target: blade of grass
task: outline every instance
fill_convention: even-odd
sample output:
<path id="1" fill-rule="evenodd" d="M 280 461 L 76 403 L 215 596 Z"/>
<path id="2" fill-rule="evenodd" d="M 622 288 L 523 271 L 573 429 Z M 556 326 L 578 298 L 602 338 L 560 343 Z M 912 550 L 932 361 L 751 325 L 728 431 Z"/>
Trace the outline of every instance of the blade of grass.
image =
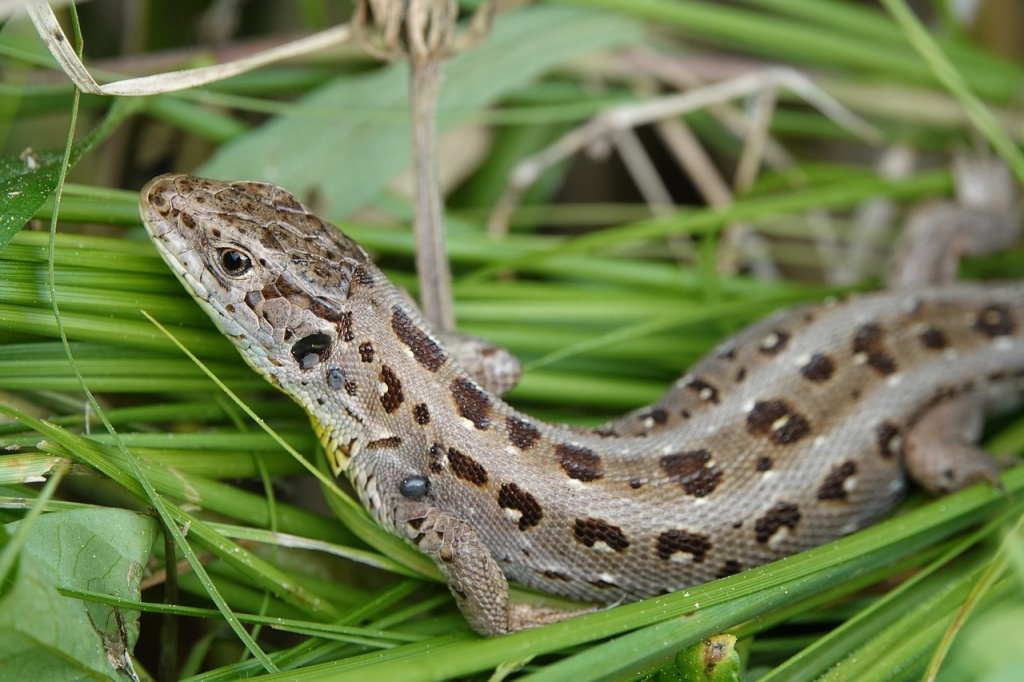
<path id="1" fill-rule="evenodd" d="M 132 455 L 122 443 L 116 442 L 127 460 L 133 473 L 145 492 L 146 497 L 160 516 L 166 532 L 171 533 L 197 575 L 207 588 L 211 597 L 222 611 L 226 620 L 246 647 L 264 666 L 268 672 L 276 672 L 277 668 L 233 615 L 192 550 L 164 502 L 157 494 Z M 76 90 L 71 112 L 69 131 L 62 161 L 57 170 L 54 205 L 55 209 L 50 224 L 50 239 L 48 249 L 48 277 L 50 297 L 57 329 L 74 372 L 95 413 L 104 421 L 105 429 L 117 440 L 117 432 L 106 418 L 99 404 L 89 389 L 74 363 L 74 358 L 62 324 L 54 285 L 54 246 L 60 201 L 65 177 L 72 160 L 72 142 L 77 121 L 79 94 Z M 82 43 L 76 12 L 71 4 L 71 16 L 75 31 L 79 57 Z"/>
<path id="2" fill-rule="evenodd" d="M 967 81 L 957 68 L 946 56 L 903 0 L 881 0 L 882 4 L 889 12 L 906 35 L 908 41 L 925 61 L 935 78 L 960 101 L 974 125 L 1012 170 L 1019 182 L 1024 182 L 1024 155 L 1002 126 L 985 105 L 972 91 Z"/>
<path id="3" fill-rule="evenodd" d="M 976 486 L 828 545 L 737 575 L 662 597 L 625 605 L 536 629 L 487 640 L 466 639 L 462 636 L 439 637 L 420 644 L 405 645 L 379 655 L 367 655 L 293 672 L 292 680 L 360 680 L 371 670 L 376 675 L 413 682 L 463 676 L 492 668 L 500 663 L 563 650 L 592 641 L 643 628 L 550 665 L 522 679 L 585 680 L 620 678 L 665 659 L 682 647 L 734 624 L 833 587 L 852 577 L 899 560 L 986 517 L 1008 504 L 1004 493 L 985 486 Z M 1009 495 L 1024 493 L 1024 467 L 1006 473 L 1002 480 Z"/>

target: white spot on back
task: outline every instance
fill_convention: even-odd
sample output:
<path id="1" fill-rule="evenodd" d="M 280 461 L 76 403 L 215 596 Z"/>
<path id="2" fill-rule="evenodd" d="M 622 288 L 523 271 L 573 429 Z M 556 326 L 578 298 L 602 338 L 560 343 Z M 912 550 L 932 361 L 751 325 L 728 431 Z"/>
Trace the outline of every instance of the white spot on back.
<path id="1" fill-rule="evenodd" d="M 522 516 L 522 512 L 516 508 L 507 507 L 502 509 L 503 515 L 507 518 L 514 522 L 518 523 Z"/>
<path id="2" fill-rule="evenodd" d="M 777 549 L 789 536 L 790 532 L 788 526 L 781 526 L 770 538 L 768 541 L 768 545 L 773 549 Z"/>
<path id="3" fill-rule="evenodd" d="M 997 350 L 1004 351 L 1012 350 L 1017 345 L 1017 341 L 1013 337 L 1007 336 L 999 336 L 994 340 L 993 345 Z"/>

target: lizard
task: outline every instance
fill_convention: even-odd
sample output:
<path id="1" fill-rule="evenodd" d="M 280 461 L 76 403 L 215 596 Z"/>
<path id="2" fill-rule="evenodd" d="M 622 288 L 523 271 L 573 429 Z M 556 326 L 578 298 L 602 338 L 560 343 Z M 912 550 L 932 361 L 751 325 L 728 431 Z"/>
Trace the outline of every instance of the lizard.
<path id="1" fill-rule="evenodd" d="M 546 423 L 511 407 L 464 368 L 360 246 L 280 187 L 261 182 L 222 182 L 178 174 L 154 178 L 141 192 L 140 209 L 144 224 L 166 263 L 251 367 L 306 409 L 336 476 L 346 473 L 362 503 L 378 524 L 414 545 L 436 563 L 470 626 L 489 637 L 586 612 L 511 602 L 508 581 L 591 604 L 615 604 L 680 590 L 818 546 L 864 527 L 889 512 L 904 494 L 909 478 L 935 492 L 951 491 L 979 480 L 993 480 L 998 468 L 977 444 L 983 412 L 1018 404 L 1024 396 L 1024 283 L 909 286 L 797 306 L 767 317 L 717 346 L 654 402 L 596 429 Z"/>

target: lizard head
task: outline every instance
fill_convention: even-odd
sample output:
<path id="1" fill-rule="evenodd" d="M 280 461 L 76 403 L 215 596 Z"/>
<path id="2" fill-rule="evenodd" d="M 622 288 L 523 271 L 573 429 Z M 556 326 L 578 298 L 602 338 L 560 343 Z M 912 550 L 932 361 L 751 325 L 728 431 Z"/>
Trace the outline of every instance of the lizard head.
<path id="1" fill-rule="evenodd" d="M 339 342 L 352 333 L 353 309 L 359 304 L 350 300 L 353 280 L 360 268 L 373 268 L 366 253 L 342 232 L 310 213 L 294 196 L 271 184 L 255 182 L 223 182 L 182 175 L 163 175 L 152 180 L 141 191 L 140 212 L 150 236 L 174 273 L 251 366 L 309 411 L 336 473 L 342 471 L 364 439 L 364 407 L 352 393 L 353 377 L 347 377 L 342 367 L 360 366 L 338 355 L 352 351 Z"/>

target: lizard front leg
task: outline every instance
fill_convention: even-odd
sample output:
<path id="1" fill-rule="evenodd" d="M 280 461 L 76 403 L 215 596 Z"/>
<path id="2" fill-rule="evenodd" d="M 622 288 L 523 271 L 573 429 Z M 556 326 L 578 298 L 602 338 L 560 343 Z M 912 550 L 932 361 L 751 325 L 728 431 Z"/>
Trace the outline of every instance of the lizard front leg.
<path id="1" fill-rule="evenodd" d="M 469 524 L 449 513 L 425 504 L 409 504 L 399 508 L 399 520 L 403 522 L 409 540 L 433 560 L 442 572 L 459 608 L 473 629 L 485 636 L 494 636 L 558 621 L 588 612 L 593 609 L 567 610 L 510 602 L 508 581 L 477 533 Z"/>

